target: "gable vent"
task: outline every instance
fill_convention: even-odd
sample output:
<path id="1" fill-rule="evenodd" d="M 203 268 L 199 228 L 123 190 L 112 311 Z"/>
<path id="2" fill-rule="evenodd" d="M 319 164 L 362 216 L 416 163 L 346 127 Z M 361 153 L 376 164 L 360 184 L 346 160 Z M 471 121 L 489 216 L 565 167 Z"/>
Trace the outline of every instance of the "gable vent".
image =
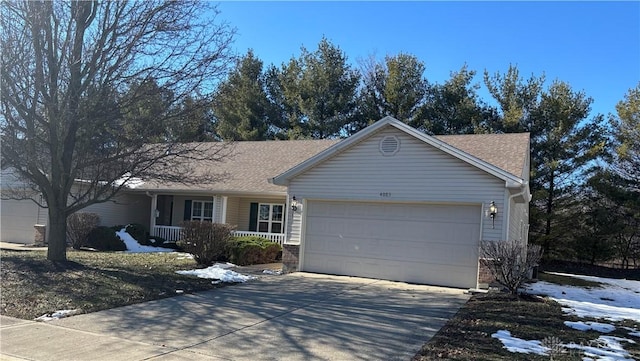
<path id="1" fill-rule="evenodd" d="M 399 151 L 400 143 L 399 139 L 395 136 L 384 136 L 380 142 L 379 147 L 380 152 L 385 156 L 390 156 L 394 155 Z"/>

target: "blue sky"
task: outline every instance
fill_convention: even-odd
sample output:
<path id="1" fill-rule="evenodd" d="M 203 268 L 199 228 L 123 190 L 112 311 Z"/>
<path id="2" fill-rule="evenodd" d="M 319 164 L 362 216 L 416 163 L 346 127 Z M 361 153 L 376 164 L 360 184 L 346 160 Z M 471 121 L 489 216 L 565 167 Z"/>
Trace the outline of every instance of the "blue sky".
<path id="1" fill-rule="evenodd" d="M 237 53 L 244 54 L 250 47 L 265 64 L 279 65 L 300 54 L 301 45 L 313 52 L 323 36 L 344 51 L 353 65 L 358 67 L 358 60 L 374 55 L 379 59 L 402 52 L 414 55 L 426 64 L 425 77 L 431 82 L 441 83 L 466 63 L 470 69 L 478 71 L 474 82 L 482 83 L 482 71 L 505 73 L 511 63 L 517 65 L 523 77 L 546 74 L 547 84 L 556 79 L 568 82 L 576 91 L 581 90 L 594 99 L 591 113 L 615 113 L 615 105 L 629 89 L 635 87 L 640 80 L 640 2 L 361 2 L 266 2 L 221 2 L 219 19 L 229 22 L 238 32 L 234 46 Z M 483 100 L 492 101 L 483 86 L 480 94 Z"/>

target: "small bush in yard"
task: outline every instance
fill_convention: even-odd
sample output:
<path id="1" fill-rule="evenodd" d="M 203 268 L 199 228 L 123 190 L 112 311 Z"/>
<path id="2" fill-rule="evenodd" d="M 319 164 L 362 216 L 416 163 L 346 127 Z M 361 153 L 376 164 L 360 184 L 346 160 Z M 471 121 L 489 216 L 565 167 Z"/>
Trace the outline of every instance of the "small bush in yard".
<path id="1" fill-rule="evenodd" d="M 228 259 L 227 254 L 229 243 L 232 237 L 232 233 L 236 227 L 227 224 L 223 224 L 195 221 L 186 221 L 181 224 L 181 240 L 177 243 L 184 251 L 192 254 L 196 262 L 201 265 L 210 265 L 216 261 L 223 261 Z"/>
<path id="2" fill-rule="evenodd" d="M 100 226 L 93 229 L 88 235 L 86 241 L 86 246 L 102 251 L 122 251 L 127 249 L 123 241 L 117 236 L 115 232 L 111 227 Z"/>
<path id="3" fill-rule="evenodd" d="M 497 282 L 509 290 L 510 293 L 516 295 L 519 289 L 525 281 L 529 279 L 535 267 L 538 266 L 542 258 L 542 250 L 540 246 L 531 244 L 527 245 L 522 242 L 510 241 L 482 241 L 480 249 L 486 265 Z"/>
<path id="4" fill-rule="evenodd" d="M 147 230 L 143 225 L 137 223 L 128 224 L 125 228 L 125 231 L 135 239 L 139 244 L 144 245 L 153 245 L 149 241 L 149 234 Z"/>
<path id="5" fill-rule="evenodd" d="M 278 255 L 282 248 L 278 243 L 272 242 L 265 238 L 253 236 L 247 236 L 243 237 L 237 237 L 231 242 L 230 251 L 230 257 L 232 262 L 239 265 L 245 265 L 269 263 L 275 262 Z"/>
<path id="6" fill-rule="evenodd" d="M 93 213 L 72 213 L 67 219 L 67 237 L 71 242 L 71 246 L 75 249 L 80 249 L 85 243 L 87 237 L 91 230 L 98 226 L 100 222 L 99 214 Z"/>

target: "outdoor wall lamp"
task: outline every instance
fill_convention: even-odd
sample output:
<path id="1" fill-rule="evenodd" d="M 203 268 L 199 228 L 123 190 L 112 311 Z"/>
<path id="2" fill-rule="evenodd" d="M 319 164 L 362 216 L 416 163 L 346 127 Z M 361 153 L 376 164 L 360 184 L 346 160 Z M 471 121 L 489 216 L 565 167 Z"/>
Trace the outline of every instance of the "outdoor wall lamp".
<path id="1" fill-rule="evenodd" d="M 295 212 L 298 208 L 298 202 L 295 196 L 293 196 L 291 202 L 291 210 Z"/>
<path id="2" fill-rule="evenodd" d="M 495 218 L 498 212 L 498 208 L 495 203 L 494 201 L 491 201 L 489 208 L 489 215 L 492 220 L 492 228 L 495 228 Z"/>

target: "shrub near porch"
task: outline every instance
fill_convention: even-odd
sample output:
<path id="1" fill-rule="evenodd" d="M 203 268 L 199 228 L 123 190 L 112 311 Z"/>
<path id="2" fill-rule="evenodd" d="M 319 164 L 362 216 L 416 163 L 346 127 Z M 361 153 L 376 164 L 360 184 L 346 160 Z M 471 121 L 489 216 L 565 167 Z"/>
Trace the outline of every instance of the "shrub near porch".
<path id="1" fill-rule="evenodd" d="M 248 265 L 275 262 L 281 250 L 280 245 L 265 238 L 255 236 L 233 237 L 232 233 L 235 227 L 227 224 L 212 223 L 196 221 L 186 221 L 181 224 L 182 229 L 181 234 L 182 240 L 178 243 L 186 252 L 191 253 L 198 264 L 208 266 L 217 261 L 225 261 L 229 260 L 239 265 Z"/>
<path id="2" fill-rule="evenodd" d="M 230 242 L 230 261 L 239 265 L 245 265 L 271 263 L 275 262 L 282 249 L 282 247 L 278 244 L 261 237 L 251 236 L 233 238 Z"/>

